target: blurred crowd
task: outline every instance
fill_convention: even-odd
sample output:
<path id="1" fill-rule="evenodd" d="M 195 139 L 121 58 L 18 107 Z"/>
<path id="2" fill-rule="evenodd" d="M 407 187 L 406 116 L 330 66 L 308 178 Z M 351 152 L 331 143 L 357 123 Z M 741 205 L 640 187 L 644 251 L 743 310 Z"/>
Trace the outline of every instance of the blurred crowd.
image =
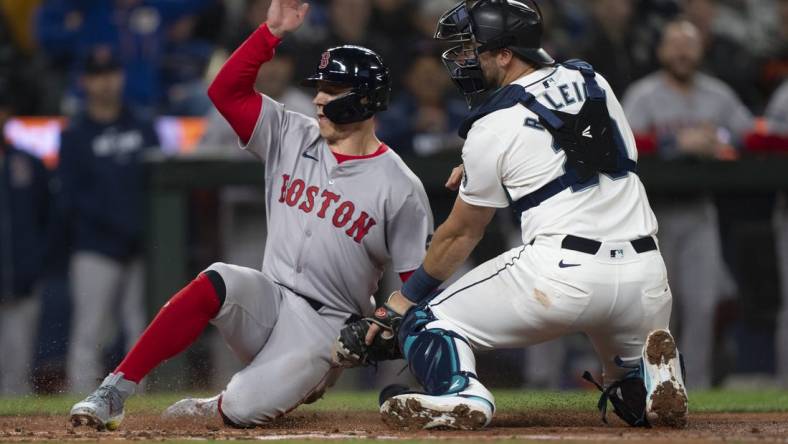
<path id="1" fill-rule="evenodd" d="M 143 158 L 160 145 L 152 120 L 163 115 L 206 117 L 207 128 L 198 152 L 237 154 L 235 134 L 208 102 L 205 90 L 223 61 L 264 20 L 270 0 L 0 0 L 0 128 L 10 116 L 66 116 L 57 169 L 46 169 L 40 161 L 0 140 L 0 395 L 62 389 L 84 393 L 144 329 L 144 201 Z M 746 155 L 773 155 L 788 148 L 788 0 L 537 0 L 545 18 L 545 49 L 558 60 L 581 57 L 606 77 L 624 106 L 642 155 L 668 160 L 707 159 L 733 162 Z M 674 294 L 674 322 L 687 360 L 690 387 L 706 388 L 723 382 L 727 373 L 766 374 L 788 384 L 788 218 L 783 215 L 781 195 L 777 191 L 760 193 L 649 195 L 660 224 L 659 237 Z M 308 22 L 278 48 L 276 58 L 261 68 L 257 88 L 296 111 L 314 115 L 310 93 L 297 85 L 313 69 L 326 47 L 352 43 L 375 49 L 391 69 L 394 82 L 391 107 L 378 117 L 378 136 L 403 156 L 430 156 L 462 146 L 456 131 L 469 108 L 447 76 L 439 58 L 443 48 L 432 39 L 438 17 L 457 0 L 313 0 Z M 264 231 L 260 190 L 227 189 L 219 197 L 225 261 L 259 267 Z M 532 386 L 557 388 L 571 384 L 560 370 L 574 371 L 569 361 L 579 354 L 570 340 L 532 348 L 526 360 L 514 359 L 524 381 Z M 514 224 L 500 216 L 504 241 L 516 238 Z M 443 221 L 445 208 L 437 204 L 436 222 Z"/>

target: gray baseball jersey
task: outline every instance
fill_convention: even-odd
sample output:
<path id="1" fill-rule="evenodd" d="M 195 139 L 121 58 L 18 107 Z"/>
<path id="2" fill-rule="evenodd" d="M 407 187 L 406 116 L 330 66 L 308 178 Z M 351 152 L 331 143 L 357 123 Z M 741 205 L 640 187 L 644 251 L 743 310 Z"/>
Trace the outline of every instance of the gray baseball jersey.
<path id="1" fill-rule="evenodd" d="M 324 139 L 320 136 L 317 120 L 285 109 L 281 104 L 264 95 L 262 110 L 250 141 L 244 148 L 258 156 L 265 165 L 268 236 L 262 268 L 263 274 L 274 282 L 331 307 L 353 313 L 369 314 L 374 307 L 371 300 L 386 265 L 390 262 L 395 272 L 415 270 L 423 260 L 427 240 L 433 231 L 432 215 L 423 185 L 396 153 L 389 149 L 375 157 L 338 163 Z"/>
<path id="2" fill-rule="evenodd" d="M 785 80 L 773 95 L 766 110 L 765 115 L 768 121 L 770 131 L 777 134 L 788 135 L 788 80 Z"/>
<path id="3" fill-rule="evenodd" d="M 776 230 L 778 261 L 781 279 L 782 307 L 778 316 L 777 341 L 777 375 L 782 384 L 788 388 L 788 208 L 785 203 L 785 193 L 783 193 L 783 205 L 779 206 L 776 215 Z M 788 136 L 788 80 L 785 80 L 773 95 L 765 112 L 769 127 L 769 132 L 783 136 Z"/>
<path id="4" fill-rule="evenodd" d="M 694 86 L 689 94 L 683 95 L 667 84 L 664 73 L 657 72 L 635 83 L 627 92 L 623 101 L 624 110 L 635 133 L 654 132 L 660 142 L 660 155 L 669 158 L 679 155 L 675 143 L 671 143 L 676 131 L 684 127 L 707 123 L 719 127 L 722 132 L 727 134 L 731 143 L 736 143 L 746 130 L 752 127 L 752 116 L 730 87 L 717 79 L 701 73 L 696 75 Z"/>
<path id="5" fill-rule="evenodd" d="M 391 149 L 375 155 L 339 163 L 320 134 L 317 120 L 285 109 L 282 105 L 264 95 L 262 109 L 249 143 L 244 147 L 264 162 L 266 179 L 265 200 L 268 233 L 262 271 L 218 262 L 208 268 L 221 276 L 226 286 L 226 298 L 219 312 L 211 321 L 245 367 L 233 376 L 222 394 L 222 413 L 237 425 L 263 424 L 286 413 L 302 403 L 317 400 L 339 377 L 342 369 L 333 365 L 331 350 L 334 341 L 351 313 L 370 315 L 374 307 L 372 297 L 385 266 L 390 263 L 396 272 L 411 271 L 421 264 L 426 251 L 426 241 L 432 232 L 432 218 L 426 194 L 420 182 Z M 321 308 L 306 299 L 323 303 Z"/>

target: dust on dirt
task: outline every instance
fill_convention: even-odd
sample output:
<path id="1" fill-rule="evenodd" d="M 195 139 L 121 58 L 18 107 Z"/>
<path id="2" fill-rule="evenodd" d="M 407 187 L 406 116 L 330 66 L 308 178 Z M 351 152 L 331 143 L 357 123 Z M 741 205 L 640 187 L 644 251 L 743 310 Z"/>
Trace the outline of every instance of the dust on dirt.
<path id="1" fill-rule="evenodd" d="M 625 441 L 655 442 L 694 442 L 729 441 L 788 442 L 788 413 L 739 413 L 691 414 L 688 428 L 680 430 L 670 429 L 634 429 L 611 417 L 611 426 L 605 426 L 595 412 L 543 411 L 499 414 L 485 430 L 471 432 L 404 430 L 390 428 L 381 421 L 378 414 L 373 412 L 294 412 L 269 425 L 252 429 L 234 429 L 226 427 L 217 419 L 162 419 L 158 415 L 146 414 L 129 415 L 116 432 L 99 432 L 82 427 L 73 430 L 65 416 L 12 416 L 0 417 L 0 442 L 57 441 L 79 441 L 209 439 L 215 440 L 309 438 L 351 438 L 428 439 L 433 438 L 475 441 L 518 438 L 532 440 Z"/>

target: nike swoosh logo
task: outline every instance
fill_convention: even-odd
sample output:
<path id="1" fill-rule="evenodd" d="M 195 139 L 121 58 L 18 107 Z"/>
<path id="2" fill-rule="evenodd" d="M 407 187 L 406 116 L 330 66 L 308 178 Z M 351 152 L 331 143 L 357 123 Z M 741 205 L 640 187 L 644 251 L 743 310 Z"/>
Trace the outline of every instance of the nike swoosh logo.
<path id="1" fill-rule="evenodd" d="M 305 152 L 301 156 L 315 161 L 320 161 L 317 158 Z"/>
<path id="2" fill-rule="evenodd" d="M 564 268 L 575 267 L 582 265 L 580 264 L 572 264 L 564 263 L 564 261 L 562 259 L 558 264 L 560 268 Z"/>

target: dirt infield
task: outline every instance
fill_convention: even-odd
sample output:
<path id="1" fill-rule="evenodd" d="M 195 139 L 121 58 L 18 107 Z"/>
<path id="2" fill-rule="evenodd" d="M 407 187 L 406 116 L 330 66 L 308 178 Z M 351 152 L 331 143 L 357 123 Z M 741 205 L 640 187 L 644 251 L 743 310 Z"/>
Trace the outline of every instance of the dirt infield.
<path id="1" fill-rule="evenodd" d="M 225 440 L 330 439 L 386 438 L 391 439 L 439 439 L 482 441 L 503 439 L 587 441 L 694 442 L 728 441 L 788 442 L 788 413 L 723 413 L 691 415 L 689 428 L 685 430 L 655 429 L 631 429 L 615 419 L 609 427 L 602 425 L 598 416 L 588 412 L 542 411 L 524 414 L 510 413 L 498 415 L 489 428 L 478 432 L 437 431 L 432 432 L 393 430 L 383 424 L 374 412 L 346 413 L 316 412 L 295 412 L 266 427 L 241 430 L 226 428 L 217 420 L 200 421 L 188 420 L 165 420 L 155 415 L 146 414 L 130 415 L 122 425 L 120 430 L 113 432 L 98 432 L 83 428 L 72 429 L 63 416 L 15 416 L 0 417 L 0 442 L 145 440 L 150 441 L 186 439 L 209 440 Z"/>

